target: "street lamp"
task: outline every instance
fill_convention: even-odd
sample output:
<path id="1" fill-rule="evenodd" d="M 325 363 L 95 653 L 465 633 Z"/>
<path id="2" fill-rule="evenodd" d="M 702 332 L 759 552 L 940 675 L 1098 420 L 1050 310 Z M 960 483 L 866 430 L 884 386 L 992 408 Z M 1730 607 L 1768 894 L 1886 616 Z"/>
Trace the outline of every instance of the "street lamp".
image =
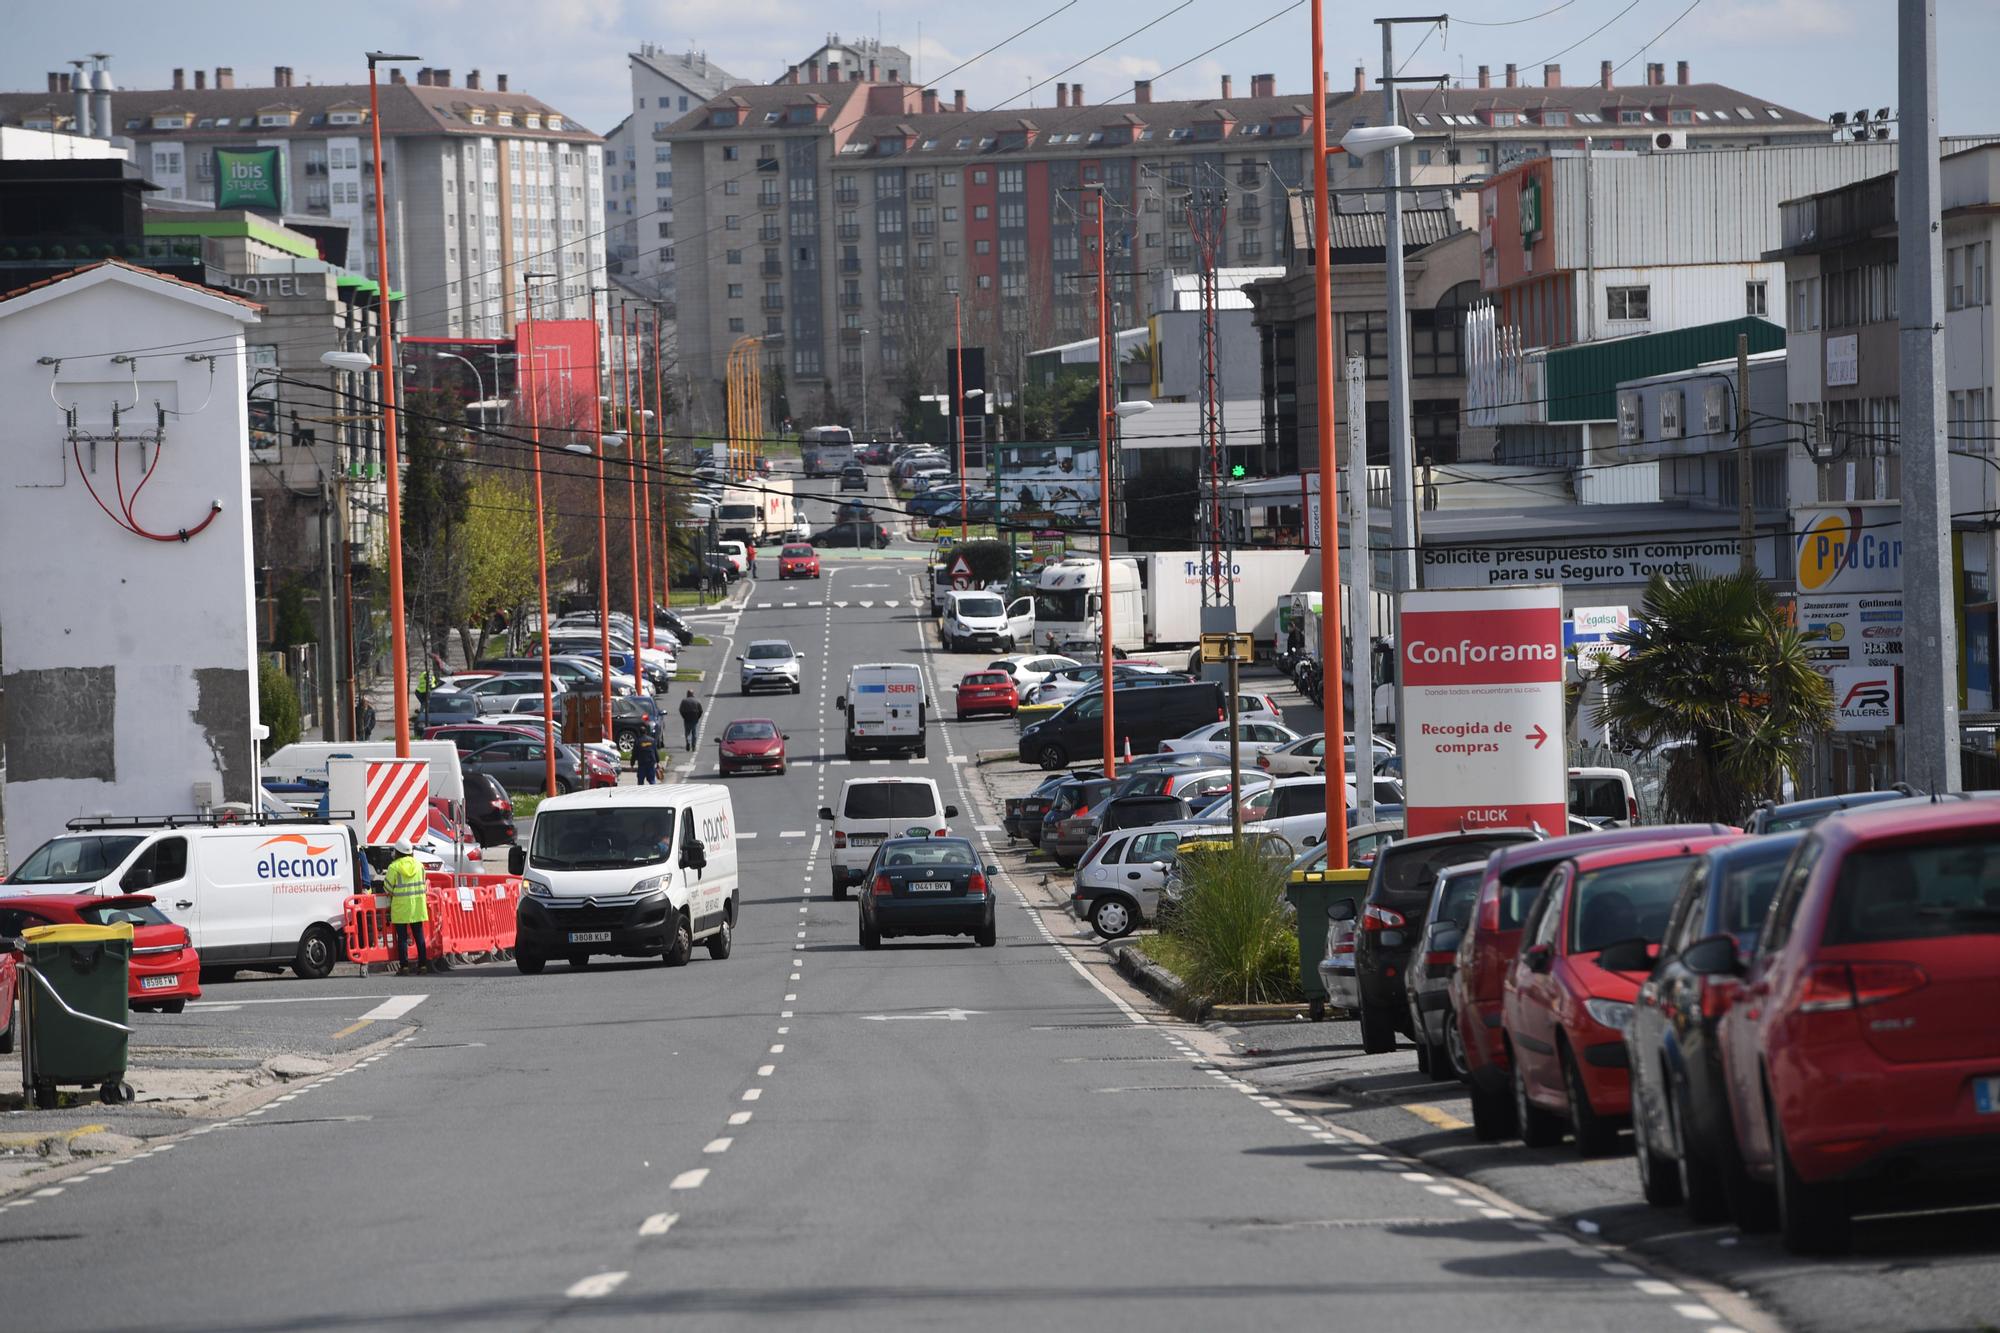
<path id="1" fill-rule="evenodd" d="M 466 405 L 468 409 L 473 408 L 485 409 L 487 403 L 486 394 L 482 377 L 475 363 L 467 357 L 433 348 L 430 353 L 434 358 L 455 360 L 467 366 L 474 376 L 478 396 L 476 400 Z"/>
<path id="2" fill-rule="evenodd" d="M 410 752 L 409 669 L 405 619 L 401 521 L 400 468 L 390 264 L 386 236 L 386 209 L 377 68 L 380 63 L 415 61 L 420 56 L 367 52 L 375 198 L 379 341 L 381 360 L 377 368 L 383 405 L 384 466 L 386 486 L 387 555 L 392 647 L 393 713 L 397 757 L 406 759 Z"/>

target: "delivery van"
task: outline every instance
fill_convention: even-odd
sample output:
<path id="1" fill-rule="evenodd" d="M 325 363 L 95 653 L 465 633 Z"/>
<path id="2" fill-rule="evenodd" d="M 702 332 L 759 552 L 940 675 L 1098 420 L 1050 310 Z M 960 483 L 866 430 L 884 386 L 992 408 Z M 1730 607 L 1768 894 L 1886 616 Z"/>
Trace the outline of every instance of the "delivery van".
<path id="1" fill-rule="evenodd" d="M 565 958 L 573 968 L 586 967 L 592 956 L 659 957 L 669 966 L 685 965 L 697 941 L 704 942 L 712 959 L 729 957 L 740 904 L 735 820 L 729 788 L 711 783 L 595 789 L 546 799 L 536 809 L 531 845 L 510 852 L 510 872 L 523 877 L 517 912 L 516 962 L 521 973 L 539 974 L 550 958 Z"/>
<path id="2" fill-rule="evenodd" d="M 7 894 L 85 893 L 108 897 L 132 893 L 150 893 L 161 911 L 188 930 L 207 977 L 246 969 L 275 972 L 289 966 L 302 978 L 324 978 L 341 958 L 344 901 L 362 890 L 354 835 L 347 826 L 299 817 L 246 815 L 227 817 L 102 817 L 71 820 L 66 833 L 50 840 L 24 858 L 4 881 Z"/>
<path id="3" fill-rule="evenodd" d="M 845 756 L 850 760 L 879 753 L 921 757 L 926 756 L 926 731 L 929 702 L 922 672 L 915 664 L 860 664 L 851 668 L 844 693 L 836 699 L 836 708 L 845 713 Z"/>

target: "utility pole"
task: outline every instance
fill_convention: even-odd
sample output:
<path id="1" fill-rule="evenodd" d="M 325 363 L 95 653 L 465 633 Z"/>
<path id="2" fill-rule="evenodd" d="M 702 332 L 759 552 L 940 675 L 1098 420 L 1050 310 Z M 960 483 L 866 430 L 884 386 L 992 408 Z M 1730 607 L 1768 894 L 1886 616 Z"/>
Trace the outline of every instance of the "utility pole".
<path id="1" fill-rule="evenodd" d="M 1222 263 L 1227 211 L 1226 193 L 1211 186 L 1201 185 L 1187 198 L 1188 223 L 1199 257 L 1198 279 L 1202 320 L 1199 339 L 1201 363 L 1201 464 L 1208 511 L 1201 594 L 1204 610 L 1203 632 L 1234 631 L 1234 616 L 1222 618 L 1228 623 L 1208 624 L 1207 608 L 1233 607 L 1234 601 L 1221 503 L 1226 454 L 1219 380 L 1218 319 L 1218 270 Z"/>
<path id="2" fill-rule="evenodd" d="M 1117 757 L 1115 746 L 1114 610 L 1110 554 L 1111 532 L 1111 422 L 1117 395 L 1110 380 L 1115 368 L 1115 334 L 1108 286 L 1104 220 L 1107 195 L 1102 183 L 1086 187 L 1094 193 L 1094 233 L 1097 288 L 1096 294 L 1098 374 L 1097 430 L 1099 447 L 1099 594 L 1101 617 L 1100 642 L 1103 770 L 1106 779 L 1117 777 Z"/>
<path id="3" fill-rule="evenodd" d="M 1899 0 L 1898 98 L 1901 126 L 1897 188 L 1903 486 L 1902 524 L 1906 637 L 1903 744 L 1904 779 L 1919 791 L 1955 791 L 1961 787 L 1956 627 L 1949 537 L 1951 532 L 1947 443 L 1943 432 L 1944 388 L 1939 350 L 1942 272 L 1936 76 L 1936 0 Z"/>
<path id="4" fill-rule="evenodd" d="M 1749 369 L 1749 350 L 1747 334 L 1739 334 L 1737 346 L 1736 399 L 1736 471 L 1738 488 L 1739 552 L 1741 571 L 1746 578 L 1757 578 L 1758 568 L 1755 548 L 1753 474 L 1750 435 L 1750 407 L 1748 395 Z"/>
<path id="5" fill-rule="evenodd" d="M 1347 601 L 1350 643 L 1347 658 L 1355 683 L 1348 695 L 1353 711 L 1352 741 L 1356 751 L 1354 776 L 1357 796 L 1357 823 L 1374 822 L 1373 773 L 1374 734 L 1373 627 L 1374 620 L 1365 437 L 1365 359 L 1351 356 L 1345 361 L 1348 440 L 1347 484 L 1349 536 Z M 1323 595 L 1323 607 L 1338 615 L 1338 590 Z M 1329 749 L 1322 766 L 1342 760 Z"/>
<path id="6" fill-rule="evenodd" d="M 319 537 L 321 552 L 322 612 L 320 706 L 322 718 L 321 731 L 324 740 L 341 740 L 338 678 L 339 642 L 334 564 L 334 499 L 331 481 L 322 470 L 320 482 Z"/>

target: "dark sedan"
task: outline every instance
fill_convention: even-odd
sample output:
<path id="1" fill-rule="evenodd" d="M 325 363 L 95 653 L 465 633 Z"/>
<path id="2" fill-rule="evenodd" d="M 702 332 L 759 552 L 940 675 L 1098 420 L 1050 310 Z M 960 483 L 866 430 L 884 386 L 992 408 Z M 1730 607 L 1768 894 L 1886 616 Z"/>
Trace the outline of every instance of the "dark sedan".
<path id="1" fill-rule="evenodd" d="M 1116 784 L 1115 780 L 1100 778 L 1077 778 L 1058 787 L 1044 817 L 1035 845 L 1051 855 L 1065 868 L 1073 867 L 1087 848 L 1094 835 L 1086 836 L 1084 825 L 1094 804 L 1107 798 Z M 1075 825 L 1066 829 L 1064 825 L 1073 820 Z"/>
<path id="2" fill-rule="evenodd" d="M 812 533 L 809 543 L 818 548 L 886 548 L 891 541 L 887 527 L 871 522 L 846 521 Z"/>
<path id="3" fill-rule="evenodd" d="M 513 843 L 517 833 L 511 796 L 499 780 L 487 772 L 464 774 L 465 818 L 482 848 Z"/>
<path id="4" fill-rule="evenodd" d="M 997 940 L 993 878 L 998 867 L 981 864 L 971 843 L 963 838 L 896 838 L 882 842 L 861 879 L 867 890 L 859 893 L 859 942 L 864 949 L 878 949 L 884 937 L 904 935 L 970 935 L 980 947 L 993 947 Z"/>
<path id="5" fill-rule="evenodd" d="M 1057 788 L 1077 775 L 1069 772 L 1049 773 L 1028 795 L 1006 798 L 1003 825 L 1009 840 L 1025 838 L 1031 842 L 1038 842 L 1041 824 Z"/>

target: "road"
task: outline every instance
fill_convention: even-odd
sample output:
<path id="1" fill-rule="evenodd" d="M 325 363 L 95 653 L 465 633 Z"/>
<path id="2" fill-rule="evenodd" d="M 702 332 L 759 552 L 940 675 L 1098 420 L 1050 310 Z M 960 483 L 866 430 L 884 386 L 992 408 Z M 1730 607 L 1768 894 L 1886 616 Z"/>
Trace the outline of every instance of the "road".
<path id="1" fill-rule="evenodd" d="M 927 660 L 905 560 L 830 555 L 818 584 L 763 584 L 694 659 L 717 685 L 691 777 L 709 780 L 718 723 L 767 715 L 792 735 L 788 775 L 734 779 L 744 902 L 734 957 L 670 971 L 655 963 L 605 963 L 525 978 L 508 967 L 322 983 L 426 998 L 383 1028 L 405 1034 L 358 1064 L 108 1166 L 81 1170 L 0 1208 L 9 1326 L 147 1330 L 615 1326 L 733 1327 L 808 1320 L 815 1326 L 1185 1328 L 1306 1326 L 1607 1330 L 1622 1333 L 1759 1326 L 1755 1314 L 1584 1243 L 1475 1185 L 1454 1181 L 1270 1096 L 1216 1063 L 1212 1036 L 1140 1008 L 1095 978 L 1004 879 L 998 948 L 902 940 L 862 953 L 852 904 L 829 899 L 826 838 L 813 814 L 849 777 L 905 771 L 934 777 L 963 811 L 958 831 L 982 838 L 956 723 L 913 765 L 843 762 L 832 700 L 851 661 Z M 733 693 L 733 655 L 747 639 L 785 637 L 809 655 L 803 693 L 745 700 Z"/>

